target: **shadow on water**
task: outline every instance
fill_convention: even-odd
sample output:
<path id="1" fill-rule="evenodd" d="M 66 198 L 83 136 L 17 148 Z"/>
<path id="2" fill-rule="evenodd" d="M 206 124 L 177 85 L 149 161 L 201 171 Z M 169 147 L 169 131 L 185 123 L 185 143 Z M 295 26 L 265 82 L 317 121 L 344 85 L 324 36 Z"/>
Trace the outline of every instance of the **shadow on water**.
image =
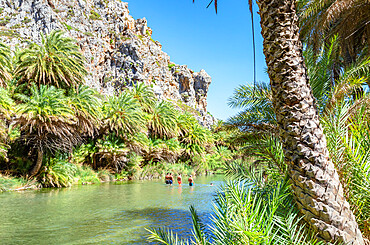
<path id="1" fill-rule="evenodd" d="M 141 225 L 133 227 L 133 233 L 137 233 L 140 237 L 139 239 L 134 239 L 129 241 L 130 244 L 149 244 L 146 242 L 146 238 L 149 233 L 145 232 L 147 234 L 143 235 L 143 229 L 148 228 L 150 229 L 155 228 L 167 228 L 178 234 L 180 238 L 185 239 L 190 239 L 192 236 L 192 229 L 193 229 L 191 216 L 190 211 L 175 209 L 148 208 L 143 210 L 131 212 L 124 212 L 121 218 L 126 220 L 132 218 L 132 221 L 139 219 L 145 220 L 146 225 Z M 210 220 L 211 212 L 198 212 L 198 214 L 202 220 L 205 224 L 209 224 Z"/>

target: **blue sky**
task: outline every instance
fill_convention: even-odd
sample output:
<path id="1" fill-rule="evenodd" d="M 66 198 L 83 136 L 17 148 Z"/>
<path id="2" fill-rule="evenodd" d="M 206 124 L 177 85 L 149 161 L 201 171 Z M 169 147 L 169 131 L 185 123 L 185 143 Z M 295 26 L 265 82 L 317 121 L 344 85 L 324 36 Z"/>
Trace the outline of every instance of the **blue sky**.
<path id="1" fill-rule="evenodd" d="M 203 68 L 213 78 L 208 93 L 208 111 L 219 119 L 225 120 L 230 116 L 234 115 L 237 111 L 228 107 L 227 101 L 237 86 L 253 82 L 253 58 L 251 20 L 247 0 L 219 0 L 218 12 L 216 16 L 213 6 L 207 9 L 209 0 L 196 0 L 194 4 L 189 0 L 125 0 L 129 5 L 130 14 L 136 19 L 145 17 L 148 21 L 148 26 L 153 29 L 153 39 L 158 40 L 163 46 L 163 50 L 170 55 L 171 61 L 181 65 L 185 64 L 196 72 Z M 265 71 L 266 66 L 263 54 L 261 33 L 259 22 L 259 17 L 256 12 L 258 6 L 254 5 L 255 13 L 254 17 L 255 23 L 256 47 L 257 81 L 269 81 Z"/>

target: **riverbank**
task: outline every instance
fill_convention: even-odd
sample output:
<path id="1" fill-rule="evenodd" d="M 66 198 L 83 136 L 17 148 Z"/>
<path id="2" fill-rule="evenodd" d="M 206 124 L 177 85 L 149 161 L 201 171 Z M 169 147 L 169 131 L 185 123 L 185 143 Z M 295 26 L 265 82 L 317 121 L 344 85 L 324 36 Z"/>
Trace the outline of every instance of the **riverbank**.
<path id="1" fill-rule="evenodd" d="M 155 165 L 149 165 L 142 168 L 138 169 L 133 173 L 124 172 L 118 173 L 114 173 L 106 169 L 103 169 L 96 171 L 89 166 L 71 164 L 65 169 L 59 167 L 53 170 L 46 167 L 37 178 L 27 179 L 28 178 L 0 174 L 0 192 L 18 191 L 42 189 L 43 188 L 58 188 L 69 187 L 73 185 L 87 185 L 121 181 L 138 180 L 155 180 L 164 178 L 167 172 L 171 172 L 175 176 L 180 174 L 183 176 L 191 175 L 195 176 L 212 175 L 217 172 L 211 171 L 197 171 L 197 169 L 183 163 L 177 163 L 173 164 L 167 163 L 158 163 Z M 67 168 L 70 172 L 65 172 Z"/>

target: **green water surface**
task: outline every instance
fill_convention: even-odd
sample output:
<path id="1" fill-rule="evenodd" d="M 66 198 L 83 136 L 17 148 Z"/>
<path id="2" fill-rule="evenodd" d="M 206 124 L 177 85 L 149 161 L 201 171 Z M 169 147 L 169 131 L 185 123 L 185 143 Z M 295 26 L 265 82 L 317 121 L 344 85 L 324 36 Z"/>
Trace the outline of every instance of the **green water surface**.
<path id="1" fill-rule="evenodd" d="M 29 191 L 18 193 L 6 193 L 0 194 L 0 244 L 148 244 L 145 239 L 146 234 L 145 228 L 161 227 L 166 226 L 177 232 L 183 237 L 190 237 L 192 227 L 189 206 L 194 205 L 199 212 L 204 221 L 208 222 L 212 208 L 213 196 L 222 183 L 222 176 L 213 176 L 209 177 L 199 177 L 195 179 L 195 186 L 191 187 L 183 184 L 180 188 L 178 184 L 171 186 L 164 185 L 163 181 L 136 181 L 83 186 L 75 186 L 71 188 L 57 189 L 44 189 L 36 191 Z M 215 186 L 210 186 L 211 181 Z"/>

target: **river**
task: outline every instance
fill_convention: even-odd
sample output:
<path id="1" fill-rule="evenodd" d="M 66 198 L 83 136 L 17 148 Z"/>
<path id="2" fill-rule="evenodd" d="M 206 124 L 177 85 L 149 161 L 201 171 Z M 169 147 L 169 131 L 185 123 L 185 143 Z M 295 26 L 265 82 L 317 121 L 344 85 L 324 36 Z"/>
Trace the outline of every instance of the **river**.
<path id="1" fill-rule="evenodd" d="M 194 205 L 203 220 L 209 221 L 212 205 L 213 196 L 222 183 L 222 176 L 201 177 L 195 179 L 195 186 L 191 187 L 183 184 L 181 188 L 177 184 L 169 187 L 159 180 L 147 181 L 137 181 L 106 183 L 97 185 L 77 186 L 60 189 L 44 189 L 35 191 L 15 192 L 4 193 L 0 194 L 0 244 L 148 244 L 145 238 L 148 234 L 145 228 L 162 227 L 168 227 L 185 238 L 191 235 L 192 226 L 189 206 Z M 211 181 L 215 186 L 210 186 Z"/>

